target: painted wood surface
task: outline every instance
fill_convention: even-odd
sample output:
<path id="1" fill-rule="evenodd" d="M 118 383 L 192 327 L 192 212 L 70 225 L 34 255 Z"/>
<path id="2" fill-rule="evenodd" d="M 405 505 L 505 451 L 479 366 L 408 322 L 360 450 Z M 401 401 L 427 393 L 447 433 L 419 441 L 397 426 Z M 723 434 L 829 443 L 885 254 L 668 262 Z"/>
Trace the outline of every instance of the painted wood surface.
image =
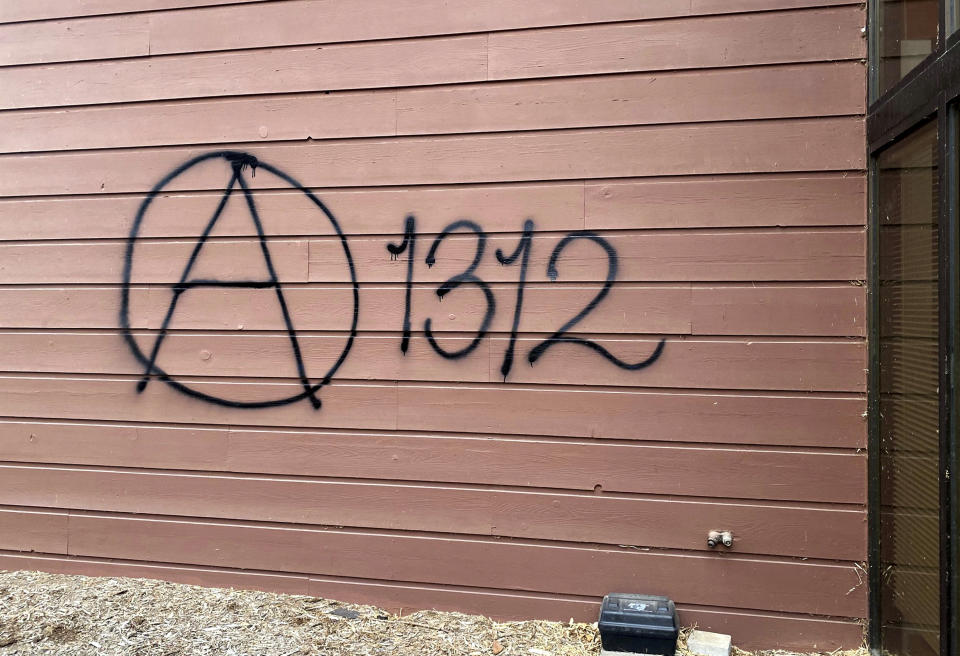
<path id="1" fill-rule="evenodd" d="M 704 284 L 619 285 L 610 294 L 610 305 L 618 305 L 618 312 L 592 313 L 568 332 L 572 333 L 709 335 L 858 337 L 865 334 L 864 288 L 855 284 L 744 284 Z M 24 285 L 0 288 L 0 299 L 30 311 L 0 317 L 0 326 L 7 328 L 119 328 L 120 287 L 114 286 L 41 287 Z M 227 298 L 221 295 L 210 308 L 200 292 L 185 295 L 181 303 L 184 309 L 171 324 L 173 330 L 284 330 L 274 294 L 261 290 Z M 304 330 L 343 331 L 352 323 L 351 287 L 310 284 L 285 288 L 286 304 L 296 326 Z M 530 285 L 519 327 L 524 331 L 548 333 L 561 325 L 557 318 L 573 316 L 599 291 L 598 285 L 543 285 Z M 440 313 L 444 320 L 433 325 L 436 332 L 471 332 L 481 323 L 485 308 L 465 292 L 439 301 L 435 287 L 412 287 L 411 304 L 432 314 Z M 401 286 L 364 286 L 357 329 L 368 332 L 398 332 L 403 325 L 404 291 Z M 172 295 L 169 285 L 137 286 L 130 289 L 130 304 L 138 309 L 129 320 L 133 329 L 159 329 Z M 491 320 L 490 332 L 510 332 L 511 315 L 502 313 Z M 505 284 L 491 287 L 495 296 L 514 297 L 516 289 Z M 422 318 L 416 329 L 422 332 Z"/>
<path id="2" fill-rule="evenodd" d="M 0 331 L 0 567 L 135 576 L 329 596 L 392 608 L 446 608 L 510 618 L 595 619 L 598 599 L 615 588 L 667 594 L 677 600 L 683 622 L 735 634 L 740 646 L 832 649 L 859 645 L 865 608 L 865 196 L 863 6 L 844 0 L 393 1 L 16 0 L 0 7 Z M 704 536 L 713 527 L 734 530 L 736 546 L 726 554 L 707 549 Z"/>
<path id="3" fill-rule="evenodd" d="M 323 7 L 312 1 L 257 2 L 246 7 L 235 6 L 247 0 L 154 0 L 133 5 L 110 0 L 88 1 L 67 6 L 52 2 L 8 2 L 0 16 L 0 22 L 33 21 L 25 25 L 11 25 L 0 29 L 0 65 L 132 57 L 167 54 L 442 35 L 609 22 L 647 20 L 751 11 L 856 4 L 846 0 L 795 0 L 751 2 L 697 2 L 677 3 L 670 0 L 620 0 L 585 6 L 576 0 L 541 0 L 525 2 L 520 7 L 508 0 L 487 0 L 462 7 L 438 0 L 368 1 L 361 4 L 344 0 L 324 3 Z M 207 6 L 201 11 L 183 8 Z"/>
<path id="4" fill-rule="evenodd" d="M 864 112 L 863 65 L 855 61 L 812 64 L 719 69 L 461 85 L 456 87 L 283 95 L 272 98 L 239 98 L 162 102 L 121 106 L 109 105 L 66 109 L 12 110 L 0 114 L 0 152 L 244 142 L 429 134 L 491 132 L 707 121 L 856 115 Z"/>
<path id="5" fill-rule="evenodd" d="M 132 101 L 323 90 L 390 87 L 590 74 L 862 59 L 866 48 L 859 31 L 865 17 L 860 5 L 801 11 L 764 12 L 757 14 L 630 22 L 470 35 L 331 44 L 324 47 L 285 47 L 169 56 L 0 68 L 0 85 L 13 90 L 0 107 L 46 107 Z M 407 59 L 419 61 L 418 66 L 396 67 L 394 62 Z"/>
<path id="6" fill-rule="evenodd" d="M 344 190 L 324 188 L 314 190 L 355 235 L 394 233 L 403 226 L 399 218 L 416 208 L 418 225 L 426 233 L 438 235 L 454 216 L 480 219 L 488 233 L 516 231 L 520 217 L 533 217 L 542 230 L 556 231 L 624 229 L 741 228 L 754 227 L 863 226 L 866 183 L 862 175 L 805 173 L 721 176 L 538 184 L 430 186 Z M 98 195 L 0 200 L 0 240 L 126 239 L 144 195 Z M 163 220 L 141 225 L 142 237 L 196 237 L 198 225 L 217 202 L 212 192 L 165 193 L 156 201 L 170 207 Z M 257 196 L 261 214 L 269 218 L 271 234 L 279 236 L 310 236 L 322 227 L 314 209 L 295 192 L 271 189 Z M 252 236 L 256 233 L 249 221 L 218 225 L 220 236 Z M 60 218 L 65 215 L 72 217 L 68 224 Z"/>
<path id="7" fill-rule="evenodd" d="M 91 465 L 154 469 L 218 471 L 352 479 L 419 481 L 711 497 L 856 504 L 865 502 L 863 454 L 853 450 L 820 450 L 790 446 L 775 447 L 680 443 L 670 445 L 607 440 L 600 442 L 566 438 L 482 434 L 470 436 L 443 433 L 273 430 L 138 424 L 68 423 L 60 421 L 5 421 L 0 422 L 0 457 L 7 462 Z M 672 472 L 676 460 L 683 460 L 687 476 L 682 480 Z"/>

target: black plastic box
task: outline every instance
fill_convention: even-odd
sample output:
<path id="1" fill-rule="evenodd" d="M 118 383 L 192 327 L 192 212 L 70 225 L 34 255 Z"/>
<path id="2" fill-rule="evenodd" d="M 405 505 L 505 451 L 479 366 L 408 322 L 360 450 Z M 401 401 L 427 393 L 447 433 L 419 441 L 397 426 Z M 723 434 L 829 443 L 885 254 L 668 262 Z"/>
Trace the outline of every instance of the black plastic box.
<path id="1" fill-rule="evenodd" d="M 603 650 L 674 656 L 679 634 L 679 625 L 674 602 L 664 596 L 658 596 L 618 593 L 611 593 L 603 598 L 598 624 Z"/>

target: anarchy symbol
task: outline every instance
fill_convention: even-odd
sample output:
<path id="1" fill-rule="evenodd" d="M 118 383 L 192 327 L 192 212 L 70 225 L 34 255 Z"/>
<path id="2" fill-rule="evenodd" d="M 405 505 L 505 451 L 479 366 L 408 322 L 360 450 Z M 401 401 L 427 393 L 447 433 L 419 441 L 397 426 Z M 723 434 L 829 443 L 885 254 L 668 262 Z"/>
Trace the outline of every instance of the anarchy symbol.
<path id="1" fill-rule="evenodd" d="M 283 405 L 306 399 L 316 410 L 322 406 L 318 393 L 321 387 L 330 384 L 335 373 L 344 362 L 356 338 L 359 307 L 359 288 L 353 261 L 346 238 L 333 214 L 319 198 L 289 175 L 247 153 L 231 151 L 216 151 L 196 157 L 177 167 L 152 188 L 139 207 L 126 246 L 121 297 L 120 322 L 123 337 L 136 358 L 145 369 L 136 386 L 138 393 L 143 392 L 153 377 L 189 396 L 222 406 L 237 408 L 261 408 Z M 302 391 L 285 397 L 253 401 L 239 401 L 208 394 L 176 380 L 156 363 L 180 299 L 185 293 L 198 288 L 247 289 L 273 289 L 290 343 Z M 325 216 L 340 241 L 350 273 L 353 296 L 352 322 L 346 343 L 339 355 L 324 375 L 315 382 L 308 377 L 302 352 L 280 281 L 277 275 L 254 195 L 245 176 L 248 167 L 254 176 L 258 167 L 276 176 L 304 194 Z M 171 181 L 201 162 L 220 159 L 229 164 L 231 175 L 215 210 L 197 240 L 178 281 L 171 285 L 172 297 L 159 330 L 148 353 L 144 352 L 131 331 L 130 312 L 131 273 L 139 235 L 146 213 L 155 199 Z M 266 278 L 257 280 L 220 280 L 191 277 L 194 265 L 230 198 L 237 191 L 242 194 L 259 242 L 260 251 L 268 274 Z"/>

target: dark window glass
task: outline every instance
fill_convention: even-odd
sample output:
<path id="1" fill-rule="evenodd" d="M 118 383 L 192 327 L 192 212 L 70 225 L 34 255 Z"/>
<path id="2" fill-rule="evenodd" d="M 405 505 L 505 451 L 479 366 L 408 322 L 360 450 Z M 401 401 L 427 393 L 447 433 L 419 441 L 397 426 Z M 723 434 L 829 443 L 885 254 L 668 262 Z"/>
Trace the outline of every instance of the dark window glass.
<path id="1" fill-rule="evenodd" d="M 884 93 L 900 80 L 936 49 L 940 9 L 939 0 L 877 0 L 879 16 L 879 86 L 877 95 Z"/>
<path id="2" fill-rule="evenodd" d="M 937 130 L 934 121 L 883 152 L 878 159 L 879 296 L 880 304 L 880 523 L 882 588 L 881 627 L 883 649 L 899 655 L 934 655 L 939 653 L 940 586 L 939 581 L 939 334 Z"/>
<path id="3" fill-rule="evenodd" d="M 960 132 L 960 109 L 955 105 L 950 111 L 952 176 L 950 182 L 950 202 L 952 206 L 952 215 L 950 223 L 950 288 L 952 297 L 950 323 L 951 348 L 953 355 L 951 382 L 953 394 L 948 403 L 951 414 L 950 426 L 951 430 L 950 442 L 951 456 L 949 469 L 950 477 L 950 534 L 951 556 L 949 562 L 952 590 L 950 612 L 955 619 L 960 613 L 960 145 L 957 141 L 957 136 Z M 960 656 L 960 630 L 954 620 L 952 652 L 955 656 Z M 960 3 L 953 2 L 954 8 Z"/>

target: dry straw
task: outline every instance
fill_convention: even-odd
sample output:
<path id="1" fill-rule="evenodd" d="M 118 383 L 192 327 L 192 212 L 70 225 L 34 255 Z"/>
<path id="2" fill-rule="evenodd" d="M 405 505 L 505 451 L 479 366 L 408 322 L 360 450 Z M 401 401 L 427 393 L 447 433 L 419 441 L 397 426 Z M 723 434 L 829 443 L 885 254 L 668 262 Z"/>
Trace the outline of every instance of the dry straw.
<path id="1" fill-rule="evenodd" d="M 374 608 L 309 597 L 226 589 L 213 589 L 151 580 L 87 577 L 28 572 L 0 572 L 0 656 L 51 654 L 59 656 L 400 656 L 593 656 L 599 653 L 599 639 L 595 624 L 562 623 L 542 621 L 496 622 L 486 617 L 434 611 L 395 615 Z M 843 656 L 865 656 L 866 652 L 843 652 Z M 688 656 L 681 639 L 680 656 Z M 740 650 L 735 656 L 749 656 Z"/>

